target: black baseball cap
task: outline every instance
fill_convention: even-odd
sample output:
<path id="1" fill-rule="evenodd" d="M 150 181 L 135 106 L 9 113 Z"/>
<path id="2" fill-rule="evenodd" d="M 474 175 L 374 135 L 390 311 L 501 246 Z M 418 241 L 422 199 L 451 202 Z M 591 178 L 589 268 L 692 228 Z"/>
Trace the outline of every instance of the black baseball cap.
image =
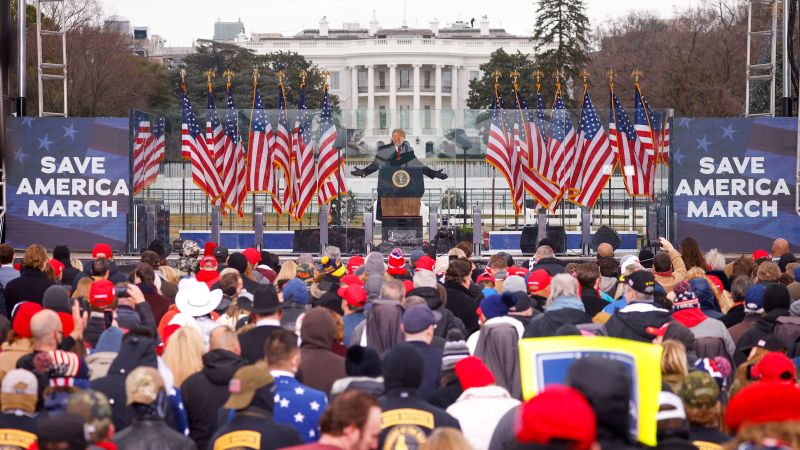
<path id="1" fill-rule="evenodd" d="M 644 270 L 639 270 L 627 275 L 620 276 L 620 282 L 624 283 L 636 291 L 645 294 L 653 294 L 655 287 L 655 280 L 654 276 L 651 272 Z"/>

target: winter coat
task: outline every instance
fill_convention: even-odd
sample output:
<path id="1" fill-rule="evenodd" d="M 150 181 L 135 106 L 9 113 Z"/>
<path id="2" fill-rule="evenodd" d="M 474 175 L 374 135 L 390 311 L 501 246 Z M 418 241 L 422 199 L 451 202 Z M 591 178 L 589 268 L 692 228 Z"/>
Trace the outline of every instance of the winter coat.
<path id="1" fill-rule="evenodd" d="M 332 386 L 335 381 L 346 376 L 344 365 L 344 358 L 330 351 L 337 325 L 325 309 L 319 308 L 311 311 L 305 315 L 301 332 L 301 358 L 300 369 L 297 377 L 303 384 L 326 393 L 330 392 Z"/>
<path id="2" fill-rule="evenodd" d="M 537 316 L 533 318 L 525 330 L 523 337 L 526 338 L 555 336 L 557 330 L 562 326 L 566 324 L 572 324 L 591 323 L 591 318 L 586 314 L 585 310 L 571 306 L 563 307 L 557 303 L 563 301 L 562 299 L 556 299 L 554 303 L 549 306 L 542 315 Z M 582 308 L 583 304 L 581 300 L 577 299 L 570 299 L 575 303 Z"/>
<path id="3" fill-rule="evenodd" d="M 695 336 L 695 338 L 701 338 L 708 337 L 721 339 L 728 354 L 732 356 L 735 349 L 735 344 L 728 330 L 721 321 L 707 317 L 702 311 L 697 308 L 691 308 L 673 312 L 672 316 L 674 320 L 689 328 Z"/>
<path id="4" fill-rule="evenodd" d="M 190 436 L 194 441 L 199 449 L 207 448 L 209 440 L 216 429 L 217 412 L 227 400 L 229 395 L 229 383 L 236 371 L 247 363 L 239 356 L 227 350 L 221 349 L 214 349 L 203 355 L 203 369 L 187 378 L 181 386 L 181 391 L 183 403 L 190 426 Z"/>
<path id="5" fill-rule="evenodd" d="M 739 344 L 738 343 L 742 336 L 752 329 L 761 318 L 761 314 L 746 314 L 741 322 L 729 328 L 729 332 L 735 344 Z"/>
<path id="6" fill-rule="evenodd" d="M 755 326 L 743 335 L 737 343 L 735 352 L 733 356 L 736 367 L 746 361 L 749 356 L 751 348 L 757 345 L 759 341 L 764 339 L 773 333 L 777 322 L 778 317 L 785 316 L 789 316 L 788 310 L 781 308 L 776 308 L 767 313 L 759 319 Z"/>
<path id="7" fill-rule="evenodd" d="M 479 326 L 478 317 L 476 311 L 478 304 L 473 297 L 467 288 L 457 281 L 449 281 L 444 284 L 447 292 L 447 300 L 445 307 L 451 311 L 456 317 L 462 321 L 468 334 L 470 334 L 478 330 Z"/>
<path id="8" fill-rule="evenodd" d="M 439 290 L 435 288 L 423 287 L 419 287 L 409 291 L 406 296 L 418 296 L 426 300 L 428 307 L 433 311 L 438 311 L 442 316 L 434 331 L 434 335 L 446 339 L 451 329 L 456 329 L 465 337 L 467 336 L 466 329 L 463 322 L 449 309 L 445 308 L 445 303 L 439 294 Z"/>
<path id="9" fill-rule="evenodd" d="M 471 388 L 464 391 L 454 404 L 447 408 L 447 412 L 459 421 L 465 437 L 474 450 L 481 450 L 488 449 L 492 434 L 500 419 L 511 409 L 520 404 L 518 400 L 512 398 L 507 390 L 499 386 L 490 385 L 488 386 Z"/>
<path id="10" fill-rule="evenodd" d="M 656 283 L 662 286 L 667 293 L 671 292 L 674 288 L 675 285 L 686 279 L 687 269 L 681 255 L 678 251 L 671 249 L 668 253 L 672 263 L 672 271 L 666 272 L 654 272 L 654 275 Z"/>
<path id="11" fill-rule="evenodd" d="M 0 266 L 0 286 L 5 287 L 8 282 L 20 276 L 19 270 L 15 269 L 10 265 L 5 266 Z"/>
<path id="12" fill-rule="evenodd" d="M 548 258 L 543 258 L 537 261 L 537 262 L 530 271 L 532 272 L 536 270 L 542 269 L 546 271 L 550 276 L 554 276 L 561 273 L 564 273 L 564 264 L 560 261 L 554 257 Z"/>
<path id="13" fill-rule="evenodd" d="M 488 320 L 481 325 L 481 329 L 470 335 L 466 342 L 466 343 L 471 355 L 474 355 L 477 344 L 481 334 L 481 330 L 485 327 L 497 324 L 507 324 L 512 326 L 517 332 L 520 340 L 524 334 L 525 330 L 520 321 L 517 320 L 509 316 L 500 316 Z"/>
<path id="14" fill-rule="evenodd" d="M 2 429 L 4 446 L 8 445 L 7 449 L 32 448 L 27 446 L 35 444 L 37 437 L 38 417 L 33 417 L 21 414 L 19 415 L 14 412 L 0 413 L 0 429 Z M 14 444 L 22 446 L 15 446 Z"/>
<path id="15" fill-rule="evenodd" d="M 261 325 L 253 328 L 243 333 L 239 334 L 239 338 L 241 349 L 241 355 L 249 364 L 253 364 L 264 359 L 264 345 L 271 332 L 282 328 L 277 325 Z"/>
<path id="16" fill-rule="evenodd" d="M 168 310 L 172 302 L 166 297 L 162 295 L 156 290 L 155 286 L 147 285 L 141 283 L 137 285 L 143 293 L 144 297 L 152 312 L 156 323 L 159 323 L 161 319 Z"/>
<path id="17" fill-rule="evenodd" d="M 495 426 L 488 447 L 489 450 L 509 450 L 518 448 L 516 436 L 517 419 L 520 407 L 519 405 L 509 409 L 499 420 Z"/>
<path id="18" fill-rule="evenodd" d="M 603 300 L 598 291 L 592 288 L 584 288 L 581 292 L 581 299 L 584 305 L 588 317 L 592 318 L 610 304 L 607 301 Z"/>
<path id="19" fill-rule="evenodd" d="M 86 357 L 86 362 L 90 369 L 90 380 L 93 380 L 105 377 L 110 369 L 111 365 L 119 353 L 114 352 L 105 351 L 101 352 L 94 352 Z"/>
<path id="20" fill-rule="evenodd" d="M 270 450 L 283 448 L 303 443 L 295 429 L 285 425 L 275 423 L 271 412 L 255 406 L 251 406 L 243 410 L 237 411 L 233 418 L 216 432 L 209 443 L 209 449 L 213 449 L 217 440 L 229 440 L 236 437 L 237 433 L 243 431 L 254 431 L 261 437 L 259 450 Z M 219 448 L 235 448 L 220 446 Z"/>
<path id="21" fill-rule="evenodd" d="M 436 427 L 451 427 L 461 430 L 458 420 L 440 408 L 435 407 L 421 399 L 415 390 L 396 388 L 389 391 L 379 400 L 382 422 L 387 425 L 383 427 L 379 436 L 379 443 L 378 448 L 401 448 L 396 444 L 404 438 L 407 448 L 418 448 L 425 439 L 416 439 L 416 434 L 401 431 L 410 428 L 414 431 L 421 431 L 428 437 Z M 420 420 L 420 418 L 431 418 L 433 422 L 426 420 Z M 391 433 L 396 429 L 401 433 Z"/>
<path id="22" fill-rule="evenodd" d="M 328 404 L 327 398 L 325 393 L 302 384 L 289 372 L 277 371 L 271 371 L 275 386 L 270 390 L 274 395 L 274 402 L 273 415 L 276 423 L 290 426 L 296 430 L 305 443 L 316 442 L 320 437 L 319 421 Z"/>
<path id="23" fill-rule="evenodd" d="M 605 328 L 608 336 L 629 339 L 644 342 L 652 342 L 654 336 L 650 334 L 645 330 L 649 327 L 653 327 L 658 328 L 671 320 L 671 316 L 669 311 L 656 307 L 651 303 L 637 302 L 629 304 L 614 314 L 605 325 Z"/>
<path id="24" fill-rule="evenodd" d="M 41 304 L 44 293 L 47 289 L 54 284 L 41 270 L 25 267 L 20 268 L 20 276 L 8 282 L 4 288 L 4 293 L 6 305 L 6 311 L 11 312 L 16 304 L 25 301 L 31 301 Z"/>
<path id="25" fill-rule="evenodd" d="M 356 312 L 352 312 L 343 316 L 342 318 L 344 327 L 344 337 L 343 344 L 346 346 L 351 346 L 351 339 L 353 332 L 357 325 L 364 321 L 367 318 L 363 311 L 358 311 Z"/>
<path id="26" fill-rule="evenodd" d="M 444 381 L 444 385 L 432 393 L 429 397 L 429 403 L 437 407 L 444 409 L 448 408 L 451 405 L 458 399 L 463 392 L 460 382 L 454 373 L 449 375 L 448 379 Z"/>
<path id="27" fill-rule="evenodd" d="M 13 343 L 5 342 L 2 345 L 2 350 L 0 353 L 0 381 L 6 373 L 16 368 L 17 362 L 21 357 L 32 352 L 33 350 L 33 343 L 31 338 L 17 338 Z"/>
<path id="28" fill-rule="evenodd" d="M 70 259 L 60 259 L 58 261 L 65 265 L 62 271 L 61 283 L 66 286 L 71 287 L 75 278 L 80 271 L 71 265 Z"/>
<path id="29" fill-rule="evenodd" d="M 152 339 L 140 336 L 131 336 L 123 339 L 117 356 L 112 363 L 106 376 L 90 381 L 90 388 L 102 392 L 110 401 L 115 429 L 119 431 L 130 425 L 134 417 L 133 411 L 128 407 L 126 402 L 125 379 L 132 370 L 140 366 L 158 367 L 155 349 L 156 342 Z"/>
<path id="30" fill-rule="evenodd" d="M 404 341 L 404 336 L 400 326 L 403 312 L 402 304 L 394 300 L 374 300 L 368 305 L 369 309 L 366 314 L 366 319 L 355 327 L 351 337 L 351 346 L 356 344 L 373 348 L 382 355 L 398 343 Z"/>
<path id="31" fill-rule="evenodd" d="M 369 394 L 377 398 L 384 394 L 384 390 L 383 377 L 345 377 L 336 381 L 332 387 L 330 394 L 332 399 L 337 395 L 350 390 L 358 390 Z"/>
<path id="32" fill-rule="evenodd" d="M 113 438 L 113 442 L 117 444 L 120 449 L 131 450 L 191 450 L 197 448 L 194 442 L 187 437 L 182 435 L 168 426 L 164 419 L 150 416 L 133 418 L 131 425 L 128 428 L 117 433 Z"/>
<path id="33" fill-rule="evenodd" d="M 442 350 L 435 348 L 431 345 L 424 342 L 416 341 L 409 341 L 408 344 L 414 347 L 419 351 L 423 358 L 423 378 L 418 391 L 420 397 L 427 400 L 431 393 L 439 387 L 441 375 L 442 357 Z"/>
<path id="34" fill-rule="evenodd" d="M 519 341 L 523 331 L 521 327 L 514 318 L 506 318 L 506 321 L 498 321 L 493 323 L 485 322 L 482 327 L 474 351 L 474 355 L 482 360 L 495 376 L 496 384 L 506 389 L 513 397 L 518 399 L 522 398 L 519 354 Z"/>

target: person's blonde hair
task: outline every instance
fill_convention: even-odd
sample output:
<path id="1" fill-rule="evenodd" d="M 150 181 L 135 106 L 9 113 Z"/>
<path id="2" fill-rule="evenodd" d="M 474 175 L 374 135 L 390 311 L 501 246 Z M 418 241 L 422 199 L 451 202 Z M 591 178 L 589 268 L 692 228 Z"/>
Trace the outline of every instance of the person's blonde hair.
<path id="1" fill-rule="evenodd" d="M 274 283 L 276 287 L 280 285 L 281 280 L 285 282 L 297 277 L 297 263 L 293 261 L 285 261 L 282 265 L 280 270 L 276 276 Z"/>
<path id="2" fill-rule="evenodd" d="M 25 251 L 21 264 L 22 267 L 30 268 L 44 271 L 49 262 L 49 258 L 46 250 L 43 246 L 36 244 L 32 244 Z"/>
<path id="3" fill-rule="evenodd" d="M 176 330 L 169 338 L 163 356 L 164 361 L 171 370 L 174 377 L 174 384 L 177 388 L 191 375 L 201 371 L 203 367 L 202 359 L 204 352 L 204 347 L 202 338 L 199 331 L 193 326 L 189 325 L 185 325 Z"/>
<path id="4" fill-rule="evenodd" d="M 169 282 L 174 284 L 178 284 L 180 280 L 178 273 L 175 269 L 170 266 L 166 265 L 161 265 L 158 269 L 161 273 L 164 279 Z"/>
<path id="5" fill-rule="evenodd" d="M 688 364 L 687 351 L 683 343 L 675 340 L 667 340 L 662 343 L 663 350 L 661 364 L 661 369 L 662 375 L 680 375 L 684 376 L 688 374 Z"/>
<path id="6" fill-rule="evenodd" d="M 454 247 L 448 251 L 448 257 L 453 257 L 467 259 L 466 253 L 462 250 L 460 248 L 456 248 Z"/>
<path id="7" fill-rule="evenodd" d="M 472 447 L 461 432 L 458 429 L 450 427 L 437 427 L 419 448 L 421 450 L 457 450 L 472 449 Z"/>
<path id="8" fill-rule="evenodd" d="M 77 270 L 79 271 L 83 271 L 83 265 L 78 257 L 72 256 L 69 261 L 71 266 Z"/>

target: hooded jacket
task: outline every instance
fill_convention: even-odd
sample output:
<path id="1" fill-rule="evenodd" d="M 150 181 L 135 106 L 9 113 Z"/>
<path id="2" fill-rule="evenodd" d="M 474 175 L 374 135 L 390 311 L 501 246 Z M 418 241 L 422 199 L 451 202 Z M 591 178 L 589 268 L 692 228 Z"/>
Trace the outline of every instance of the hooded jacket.
<path id="1" fill-rule="evenodd" d="M 192 440 L 169 427 L 163 418 L 151 416 L 141 416 L 133 419 L 130 427 L 113 437 L 113 442 L 116 443 L 119 449 L 134 450 L 168 449 L 183 450 L 190 450 L 195 449 L 195 445 Z"/>
<path id="2" fill-rule="evenodd" d="M 605 325 L 605 328 L 608 336 L 629 339 L 644 342 L 652 342 L 654 336 L 647 332 L 645 328 L 652 327 L 658 328 L 671 320 L 671 316 L 669 311 L 656 307 L 651 303 L 639 302 L 629 304 L 614 314 Z"/>
<path id="3" fill-rule="evenodd" d="M 287 425 L 276 423 L 273 416 L 274 408 L 274 398 L 271 390 L 272 384 L 257 390 L 251 403 L 247 408 L 236 411 L 235 415 L 214 434 L 209 443 L 208 449 L 221 448 L 253 448 L 263 450 L 274 450 L 302 444 L 303 442 L 295 429 Z M 236 437 L 247 438 L 242 432 L 255 432 L 260 438 L 260 443 L 257 447 L 252 444 L 246 447 L 225 445 L 215 446 L 216 440 L 221 440 L 225 443 L 236 442 Z"/>
<path id="4" fill-rule="evenodd" d="M 754 326 L 741 337 L 737 343 L 733 357 L 735 365 L 740 365 L 747 360 L 750 353 L 751 348 L 757 345 L 759 341 L 764 339 L 768 336 L 773 334 L 778 318 L 784 316 L 789 316 L 788 310 L 782 308 L 778 308 L 770 311 L 758 320 Z"/>
<path id="5" fill-rule="evenodd" d="M 723 323 L 719 320 L 708 317 L 698 308 L 692 308 L 672 312 L 673 319 L 690 329 L 696 338 L 712 337 L 721 339 L 724 343 L 728 355 L 733 355 L 736 346 L 728 330 Z"/>
<path id="6" fill-rule="evenodd" d="M 630 420 L 629 416 L 631 393 L 630 394 L 631 377 L 628 369 L 622 362 L 596 357 L 588 357 L 577 361 L 569 368 L 565 384 L 581 391 L 592 407 L 597 417 L 597 440 L 603 449 L 626 450 L 639 448 L 633 441 L 630 435 Z"/>
<path id="7" fill-rule="evenodd" d="M 197 445 L 198 449 L 207 448 L 208 442 L 216 429 L 217 412 L 227 400 L 229 395 L 229 383 L 236 371 L 247 363 L 239 356 L 227 350 L 221 349 L 215 349 L 203 355 L 203 370 L 187 378 L 180 387 L 184 406 L 190 426 L 190 436 Z"/>
<path id="8" fill-rule="evenodd" d="M 393 300 L 374 300 L 366 313 L 366 320 L 362 321 L 355 329 L 351 341 L 351 345 L 358 344 L 368 346 L 375 349 L 381 355 L 399 342 L 403 342 L 404 338 L 400 327 L 403 311 L 402 305 L 398 302 Z"/>
<path id="9" fill-rule="evenodd" d="M 446 339 L 450 330 L 455 329 L 459 330 L 462 335 L 466 336 L 466 329 L 463 322 L 450 310 L 445 307 L 445 302 L 442 300 L 438 289 L 427 287 L 420 287 L 410 290 L 405 297 L 414 296 L 418 296 L 424 299 L 431 310 L 440 312 L 442 316 L 434 331 L 434 335 Z"/>
<path id="10" fill-rule="evenodd" d="M 487 449 L 494 430 L 501 418 L 511 409 L 520 404 L 519 400 L 513 399 L 507 390 L 497 385 L 489 385 L 487 386 L 470 388 L 463 392 L 453 405 L 448 407 L 446 411 L 458 420 L 464 432 L 464 436 L 474 449 Z"/>
<path id="11" fill-rule="evenodd" d="M 140 336 L 130 336 L 122 341 L 120 350 L 110 367 L 107 376 L 90 381 L 90 388 L 104 393 L 109 400 L 111 405 L 114 425 L 116 430 L 122 430 L 131 424 L 134 416 L 133 412 L 126 404 L 125 379 L 132 370 L 140 366 L 146 366 L 157 368 L 157 358 L 155 350 L 156 340 Z"/>
<path id="12" fill-rule="evenodd" d="M 302 342 L 300 349 L 301 353 L 301 359 L 300 368 L 297 377 L 303 384 L 326 393 L 330 392 L 333 384 L 336 380 L 346 377 L 343 357 L 336 354 L 330 350 L 336 330 L 336 324 L 328 311 L 323 308 L 316 308 L 308 312 L 303 319 L 300 335 Z"/>
<path id="13" fill-rule="evenodd" d="M 591 323 L 591 318 L 585 312 L 583 304 L 580 299 L 574 298 L 560 298 L 555 300 L 551 305 L 547 307 L 545 313 L 534 317 L 526 328 L 523 337 L 526 338 L 555 336 L 556 332 L 562 325 L 571 324 Z"/>
<path id="14" fill-rule="evenodd" d="M 557 258 L 553 257 L 547 258 L 542 258 L 529 270 L 532 272 L 536 270 L 541 269 L 545 270 L 550 276 L 554 276 L 561 273 L 564 273 L 564 265 Z"/>
<path id="15" fill-rule="evenodd" d="M 495 376 L 497 385 L 506 389 L 512 397 L 518 399 L 522 399 L 519 356 L 519 344 L 522 328 L 515 319 L 507 318 L 507 320 L 493 323 L 487 322 L 483 325 L 473 354 L 482 360 Z"/>

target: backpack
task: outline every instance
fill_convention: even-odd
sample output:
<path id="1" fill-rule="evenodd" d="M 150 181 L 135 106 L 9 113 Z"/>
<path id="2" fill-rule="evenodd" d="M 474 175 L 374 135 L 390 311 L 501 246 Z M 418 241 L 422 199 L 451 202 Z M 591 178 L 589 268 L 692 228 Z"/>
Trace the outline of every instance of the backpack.
<path id="1" fill-rule="evenodd" d="M 788 316 L 783 316 L 778 318 L 773 333 L 776 337 L 786 344 L 787 348 L 787 356 L 790 358 L 794 358 L 800 356 L 800 317 Z"/>
<path id="2" fill-rule="evenodd" d="M 733 366 L 733 360 L 731 355 L 729 355 L 726 349 L 724 340 L 722 338 L 709 336 L 695 339 L 694 346 L 693 346 L 698 358 L 707 358 L 712 359 L 715 357 L 720 356 L 727 359 Z"/>

